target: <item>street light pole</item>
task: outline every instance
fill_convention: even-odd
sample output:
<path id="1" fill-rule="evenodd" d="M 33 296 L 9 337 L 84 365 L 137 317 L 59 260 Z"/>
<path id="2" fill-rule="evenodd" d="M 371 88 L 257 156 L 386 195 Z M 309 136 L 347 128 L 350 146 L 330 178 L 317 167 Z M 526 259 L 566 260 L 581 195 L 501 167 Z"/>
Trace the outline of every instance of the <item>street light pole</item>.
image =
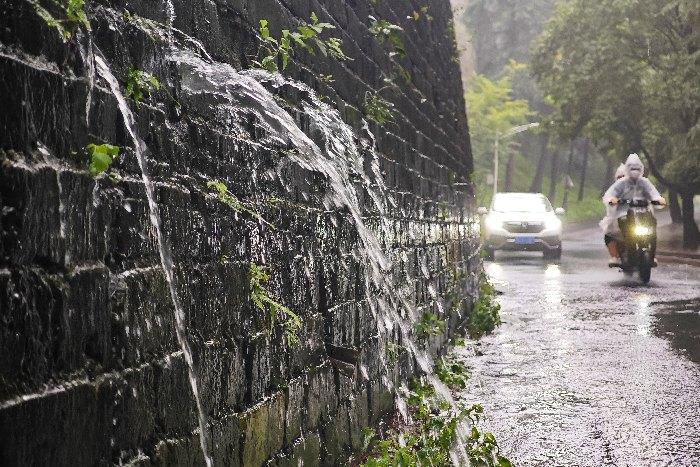
<path id="1" fill-rule="evenodd" d="M 493 189 L 493 194 L 495 198 L 497 192 L 498 184 L 499 162 L 499 136 L 497 133 L 494 148 L 494 166 Z"/>
<path id="2" fill-rule="evenodd" d="M 499 140 L 502 138 L 507 138 L 519 133 L 523 132 L 531 128 L 537 127 L 540 125 L 537 121 L 532 123 L 530 123 L 518 126 L 512 128 L 501 136 L 498 132 L 496 135 L 494 146 L 494 163 L 493 186 L 493 194 L 495 198 L 497 192 L 498 182 L 499 160 Z"/>

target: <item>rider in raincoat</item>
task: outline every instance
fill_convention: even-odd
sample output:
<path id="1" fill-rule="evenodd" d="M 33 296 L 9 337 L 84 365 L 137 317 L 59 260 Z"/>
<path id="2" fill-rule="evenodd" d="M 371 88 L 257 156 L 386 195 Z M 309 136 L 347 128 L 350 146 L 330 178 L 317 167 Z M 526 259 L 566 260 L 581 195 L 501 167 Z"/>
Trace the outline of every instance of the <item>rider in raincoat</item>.
<path id="1" fill-rule="evenodd" d="M 621 218 L 625 217 L 627 213 L 627 206 L 619 204 L 619 200 L 623 199 L 630 200 L 642 200 L 653 201 L 665 205 L 666 201 L 652 183 L 648 179 L 643 176 L 644 171 L 644 167 L 642 162 L 637 154 L 630 154 L 625 164 L 625 177 L 618 180 L 607 190 L 603 197 L 603 201 L 606 206 L 611 205 L 616 207 L 611 216 L 619 222 Z M 615 250 L 616 256 L 611 262 L 611 265 L 616 266 L 620 264 L 619 253 Z"/>
<path id="2" fill-rule="evenodd" d="M 620 238 L 620 231 L 616 216 L 615 215 L 616 207 L 606 204 L 606 216 L 598 223 L 604 233 L 604 240 L 612 261 L 619 257 L 617 242 Z M 620 164 L 615 173 L 615 181 L 625 177 L 625 164 Z"/>

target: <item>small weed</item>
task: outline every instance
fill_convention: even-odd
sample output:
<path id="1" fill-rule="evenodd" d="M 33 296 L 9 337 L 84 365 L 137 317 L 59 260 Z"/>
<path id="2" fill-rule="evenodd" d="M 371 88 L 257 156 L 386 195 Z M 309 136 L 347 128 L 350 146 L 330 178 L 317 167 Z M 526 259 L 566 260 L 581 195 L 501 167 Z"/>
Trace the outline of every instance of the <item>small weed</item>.
<path id="1" fill-rule="evenodd" d="M 290 57 L 293 55 L 295 48 L 300 48 L 315 56 L 317 50 L 324 56 L 340 60 L 350 60 L 342 50 L 342 41 L 334 37 L 324 39 L 320 37 L 323 32 L 335 28 L 332 24 L 319 21 L 317 14 L 311 13 L 311 23 L 304 23 L 294 31 L 284 29 L 280 38 L 273 37 L 270 32 L 268 19 L 261 19 L 259 23 L 259 33 L 262 40 L 262 44 L 258 52 L 258 60 L 254 60 L 253 64 L 272 73 L 286 70 Z M 281 71 L 279 66 L 281 61 Z"/>
<path id="2" fill-rule="evenodd" d="M 386 357 L 389 363 L 393 364 L 397 362 L 400 354 L 405 348 L 401 345 L 394 342 L 388 342 L 386 348 Z"/>
<path id="3" fill-rule="evenodd" d="M 437 315 L 433 313 L 425 313 L 417 323 L 415 323 L 415 331 L 418 338 L 423 339 L 433 336 L 439 335 L 443 333 L 445 328 L 445 322 L 439 319 Z"/>
<path id="4" fill-rule="evenodd" d="M 492 467 L 512 467 L 512 463 L 505 457 L 500 455 L 500 450 L 497 442 L 493 434 L 489 432 L 484 433 L 480 431 L 476 425 L 473 425 L 471 429 L 470 434 L 465 441 L 467 452 L 469 456 L 470 464 L 475 466 Z"/>
<path id="5" fill-rule="evenodd" d="M 365 427 L 362 429 L 363 439 L 363 451 L 367 450 L 373 441 L 376 435 L 376 434 L 375 430 L 369 427 Z"/>
<path id="6" fill-rule="evenodd" d="M 370 24 L 369 31 L 377 40 L 381 44 L 389 43 L 397 54 L 402 57 L 406 57 L 406 51 L 404 41 L 402 36 L 403 30 L 400 26 L 393 24 L 386 20 L 382 19 L 378 19 L 373 16 L 369 16 Z"/>
<path id="7" fill-rule="evenodd" d="M 486 277 L 482 276 L 481 281 L 479 297 L 474 306 L 469 318 L 467 325 L 470 337 L 475 338 L 479 338 L 486 334 L 490 334 L 496 327 L 502 323 L 500 317 L 500 306 L 495 300 L 495 290 Z"/>
<path id="8" fill-rule="evenodd" d="M 98 145 L 94 144 L 90 144 L 84 147 L 90 158 L 89 168 L 91 175 L 95 177 L 101 174 L 107 170 L 113 162 L 114 158 L 118 156 L 120 149 L 118 146 L 107 144 L 102 144 Z"/>
<path id="9" fill-rule="evenodd" d="M 407 85 L 411 85 L 412 83 L 412 76 L 410 72 L 404 67 L 401 65 L 397 63 L 395 66 L 397 79 L 398 78 L 399 78 Z"/>
<path id="10" fill-rule="evenodd" d="M 268 291 L 265 287 L 271 277 L 263 267 L 251 262 L 249 273 L 251 290 L 250 297 L 256 307 L 267 314 L 270 324 L 270 333 L 277 323 L 278 319 L 282 319 L 282 324 L 286 340 L 290 346 L 295 346 L 299 344 L 298 333 L 302 327 L 302 321 L 300 317 L 289 308 L 272 299 Z"/>
<path id="11" fill-rule="evenodd" d="M 394 105 L 381 97 L 376 93 L 367 92 L 365 95 L 364 105 L 363 110 L 366 117 L 380 126 L 384 125 L 388 122 L 393 121 L 394 117 Z"/>
<path id="12" fill-rule="evenodd" d="M 274 226 L 262 217 L 258 212 L 242 202 L 232 193 L 228 189 L 226 184 L 218 180 L 211 180 L 207 182 L 207 188 L 217 192 L 219 201 L 225 204 L 235 211 L 245 213 L 259 220 L 270 227 L 274 229 Z"/>
<path id="13" fill-rule="evenodd" d="M 127 83 L 125 91 L 125 97 L 133 99 L 138 106 L 146 94 L 152 91 L 157 91 L 161 89 L 161 83 L 152 74 L 130 67 L 127 78 Z"/>
<path id="14" fill-rule="evenodd" d="M 466 388 L 466 384 L 471 375 L 463 363 L 455 361 L 447 362 L 443 356 L 438 361 L 435 367 L 435 374 L 443 383 L 453 390 L 457 390 Z"/>
<path id="15" fill-rule="evenodd" d="M 426 6 L 423 6 L 417 11 L 414 10 L 409 18 L 417 22 L 418 21 L 423 17 L 429 22 L 432 22 L 434 18 L 428 13 L 429 9 L 429 6 L 425 5 Z"/>
<path id="16" fill-rule="evenodd" d="M 61 36 L 64 42 L 68 41 L 78 29 L 82 26 L 87 30 L 91 30 L 91 26 L 84 8 L 85 0 L 51 0 L 51 3 L 55 10 L 60 11 L 62 17 L 56 17 L 46 8 L 41 5 L 38 1 L 31 1 L 37 14 L 43 19 L 48 26 L 56 29 Z"/>
<path id="17" fill-rule="evenodd" d="M 412 383 L 410 391 L 404 391 L 404 395 L 411 417 L 411 423 L 389 433 L 387 438 L 374 443 L 371 454 L 362 465 L 366 467 L 433 466 L 445 466 L 452 465 L 450 451 L 459 438 L 458 427 L 460 423 L 468 419 L 475 428 L 483 412 L 482 405 L 452 407 L 438 395 L 432 386 L 419 380 Z M 462 441 L 468 445 L 468 454 L 472 460 L 472 465 L 506 467 L 510 466 L 510 462 L 499 454 L 498 446 L 493 435 L 487 433 L 483 434 L 477 429 Z"/>

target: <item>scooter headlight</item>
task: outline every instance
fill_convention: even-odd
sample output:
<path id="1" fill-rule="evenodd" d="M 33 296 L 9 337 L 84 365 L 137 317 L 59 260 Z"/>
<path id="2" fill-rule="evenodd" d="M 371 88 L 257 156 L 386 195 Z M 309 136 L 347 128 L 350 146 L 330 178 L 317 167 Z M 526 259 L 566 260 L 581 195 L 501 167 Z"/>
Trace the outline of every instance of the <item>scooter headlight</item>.
<path id="1" fill-rule="evenodd" d="M 649 227 L 642 225 L 638 225 L 634 227 L 634 235 L 642 237 L 651 235 L 654 231 Z"/>

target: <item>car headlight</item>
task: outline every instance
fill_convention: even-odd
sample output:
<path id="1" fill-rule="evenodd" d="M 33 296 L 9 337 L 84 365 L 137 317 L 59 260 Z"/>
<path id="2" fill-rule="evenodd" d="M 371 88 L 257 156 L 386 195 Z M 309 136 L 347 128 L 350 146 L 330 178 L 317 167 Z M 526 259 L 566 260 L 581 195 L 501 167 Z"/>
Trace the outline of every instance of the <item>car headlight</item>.
<path id="1" fill-rule="evenodd" d="M 652 234 L 653 233 L 653 229 L 649 227 L 642 225 L 636 225 L 634 228 L 634 234 L 637 236 L 647 236 Z"/>
<path id="2" fill-rule="evenodd" d="M 490 217 L 486 217 L 485 220 L 485 225 L 488 230 L 495 230 L 500 229 L 504 226 L 503 225 L 502 221 L 496 218 Z"/>
<path id="3" fill-rule="evenodd" d="M 549 230 L 553 230 L 562 228 L 562 223 L 560 219 L 556 218 L 550 218 L 545 221 L 545 228 Z"/>

